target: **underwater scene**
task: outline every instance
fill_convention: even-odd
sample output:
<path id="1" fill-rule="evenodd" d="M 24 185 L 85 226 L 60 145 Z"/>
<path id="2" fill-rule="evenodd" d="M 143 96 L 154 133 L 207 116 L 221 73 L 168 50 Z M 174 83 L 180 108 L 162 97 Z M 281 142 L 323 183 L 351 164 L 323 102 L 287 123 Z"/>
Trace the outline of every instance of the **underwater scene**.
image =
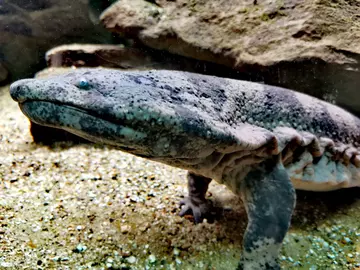
<path id="1" fill-rule="evenodd" d="M 360 0 L 294 0 L 286 1 L 262 0 L 0 0 L 0 269 L 77 270 L 93 269 L 250 270 L 302 269 L 313 270 L 360 270 Z"/>

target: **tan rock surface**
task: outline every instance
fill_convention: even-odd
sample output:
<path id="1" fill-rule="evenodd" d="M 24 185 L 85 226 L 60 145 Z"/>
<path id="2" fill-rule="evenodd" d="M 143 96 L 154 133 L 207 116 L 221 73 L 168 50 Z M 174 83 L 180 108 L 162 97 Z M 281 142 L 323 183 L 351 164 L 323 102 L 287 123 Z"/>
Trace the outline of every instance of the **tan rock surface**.
<path id="1" fill-rule="evenodd" d="M 354 64 L 356 59 L 345 53 L 360 53 L 360 19 L 360 1 L 303 1 L 297 0 L 285 1 L 258 1 L 258 5 L 250 1 L 219 1 L 215 0 L 173 1 L 157 0 L 158 6 L 142 0 L 124 0 L 118 2 L 104 12 L 101 19 L 108 29 L 122 33 L 127 32 L 137 36 L 144 44 L 157 49 L 164 49 L 174 53 L 228 65 L 240 69 L 245 65 L 252 65 L 269 66 L 282 61 L 298 60 L 302 58 L 316 58 L 327 62 L 341 64 L 345 63 Z"/>

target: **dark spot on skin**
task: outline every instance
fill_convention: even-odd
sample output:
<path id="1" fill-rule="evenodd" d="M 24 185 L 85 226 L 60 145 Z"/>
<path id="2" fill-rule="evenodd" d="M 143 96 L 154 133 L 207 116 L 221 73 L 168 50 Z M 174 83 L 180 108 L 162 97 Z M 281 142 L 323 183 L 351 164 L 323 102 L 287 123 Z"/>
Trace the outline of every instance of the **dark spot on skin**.
<path id="1" fill-rule="evenodd" d="M 204 98 L 211 98 L 209 97 L 211 96 L 206 93 L 202 93 L 200 96 Z"/>
<path id="2" fill-rule="evenodd" d="M 171 101 L 174 101 L 176 103 L 181 103 L 183 100 L 180 96 L 174 95 L 169 96 L 171 97 Z"/>
<path id="3" fill-rule="evenodd" d="M 143 85 L 147 85 L 151 86 L 156 87 L 156 82 L 152 79 L 149 78 L 145 76 L 139 75 L 138 76 L 127 74 L 127 77 L 131 80 L 135 82 L 136 84 Z"/>

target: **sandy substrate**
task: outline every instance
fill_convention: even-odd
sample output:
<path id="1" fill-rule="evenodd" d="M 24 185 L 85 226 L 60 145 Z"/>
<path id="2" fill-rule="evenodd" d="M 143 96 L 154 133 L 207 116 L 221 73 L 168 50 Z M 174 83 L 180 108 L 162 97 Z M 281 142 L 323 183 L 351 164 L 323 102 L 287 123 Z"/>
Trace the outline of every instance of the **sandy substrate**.
<path id="1" fill-rule="evenodd" d="M 7 87 L 0 90 L 0 269 L 217 269 L 235 269 L 239 258 L 243 233 L 246 226 L 246 215 L 240 200 L 227 191 L 225 187 L 212 183 L 209 192 L 210 198 L 222 209 L 215 222 L 194 225 L 190 217 L 178 218 L 178 202 L 186 192 L 185 171 L 141 159 L 115 150 L 89 144 L 75 145 L 61 143 L 50 147 L 34 144 L 29 133 L 29 123 L 9 96 Z M 280 261 L 285 269 L 360 269 L 360 189 L 353 189 L 344 191 L 327 193 L 298 193 L 298 202 L 291 229 L 286 238 Z"/>

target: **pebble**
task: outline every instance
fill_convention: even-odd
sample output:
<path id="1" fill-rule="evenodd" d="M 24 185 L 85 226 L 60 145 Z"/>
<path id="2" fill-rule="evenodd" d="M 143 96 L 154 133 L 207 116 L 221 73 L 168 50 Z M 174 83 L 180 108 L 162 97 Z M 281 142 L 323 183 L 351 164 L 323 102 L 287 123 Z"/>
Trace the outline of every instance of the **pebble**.
<path id="1" fill-rule="evenodd" d="M 79 253 L 83 252 L 87 250 L 87 247 L 85 245 L 79 244 L 76 246 L 76 252 L 80 252 Z"/>
<path id="2" fill-rule="evenodd" d="M 344 241 L 347 243 L 351 243 L 352 241 L 350 238 L 346 237 L 344 237 Z"/>
<path id="3" fill-rule="evenodd" d="M 179 256 L 180 254 L 180 250 L 176 248 L 174 248 L 173 253 L 175 256 Z"/>
<path id="4" fill-rule="evenodd" d="M 129 225 L 122 225 L 121 228 L 121 233 L 126 234 L 130 232 L 131 228 Z"/>
<path id="5" fill-rule="evenodd" d="M 331 259 L 335 259 L 337 257 L 333 254 L 327 253 L 327 257 Z"/>
<path id="6" fill-rule="evenodd" d="M 152 264 L 156 263 L 156 256 L 152 254 L 148 257 L 150 263 Z"/>
<path id="7" fill-rule="evenodd" d="M 126 261 L 131 264 L 134 264 L 137 260 L 135 256 L 131 256 L 127 258 L 126 257 Z"/>
<path id="8" fill-rule="evenodd" d="M 13 264 L 8 262 L 2 262 L 1 261 L 0 266 L 5 268 L 12 267 L 13 267 Z"/>

